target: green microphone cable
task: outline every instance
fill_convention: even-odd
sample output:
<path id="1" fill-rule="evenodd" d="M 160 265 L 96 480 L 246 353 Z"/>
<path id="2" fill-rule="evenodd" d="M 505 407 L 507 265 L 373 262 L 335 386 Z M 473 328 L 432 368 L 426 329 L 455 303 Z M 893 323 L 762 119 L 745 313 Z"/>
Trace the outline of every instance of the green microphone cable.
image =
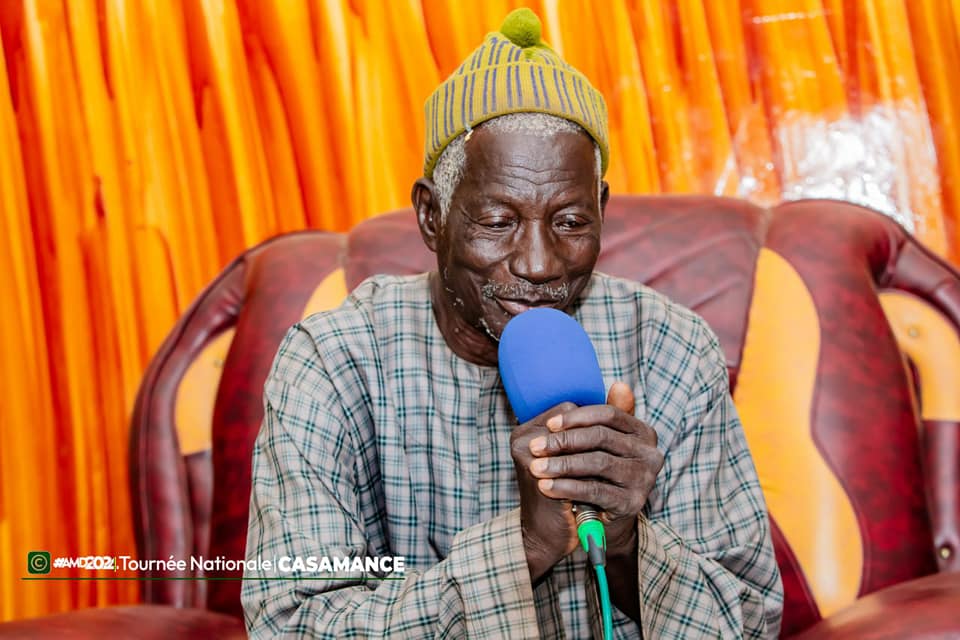
<path id="1" fill-rule="evenodd" d="M 603 623 L 603 632 L 604 640 L 613 640 L 612 608 L 605 568 L 606 545 L 604 528 L 596 510 L 588 505 L 576 504 L 576 511 L 577 533 L 582 546 L 588 555 L 588 559 L 595 570 L 597 579 L 597 588 Z"/>

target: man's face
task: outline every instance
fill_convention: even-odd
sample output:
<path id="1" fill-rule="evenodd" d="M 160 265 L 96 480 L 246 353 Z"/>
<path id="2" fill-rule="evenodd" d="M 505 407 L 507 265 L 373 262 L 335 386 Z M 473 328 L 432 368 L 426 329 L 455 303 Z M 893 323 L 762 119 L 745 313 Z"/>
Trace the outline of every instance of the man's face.
<path id="1" fill-rule="evenodd" d="M 469 334 L 471 327 L 478 335 L 463 338 L 470 340 L 481 336 L 495 354 L 496 342 L 509 319 L 531 307 L 548 306 L 567 311 L 588 282 L 599 253 L 602 212 L 593 142 L 586 134 L 564 132 L 545 138 L 523 133 L 504 134 L 480 126 L 466 143 L 465 175 L 454 192 L 449 213 L 437 233 L 435 247 L 443 292 L 434 303 L 444 305 Z M 449 341 L 463 330 L 444 333 Z"/>

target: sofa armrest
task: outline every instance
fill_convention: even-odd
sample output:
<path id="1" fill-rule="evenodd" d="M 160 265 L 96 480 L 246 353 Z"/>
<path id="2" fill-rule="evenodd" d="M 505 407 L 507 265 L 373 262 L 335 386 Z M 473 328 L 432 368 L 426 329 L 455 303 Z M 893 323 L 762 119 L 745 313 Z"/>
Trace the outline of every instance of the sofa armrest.
<path id="1" fill-rule="evenodd" d="M 792 640 L 829 640 L 898 639 L 936 640 L 959 637 L 960 633 L 960 572 L 936 574 L 898 584 L 876 592 L 858 600 L 853 604 L 798 635 L 792 636 Z"/>
<path id="2" fill-rule="evenodd" d="M 102 640 L 106 638 L 139 638 L 145 640 L 158 640 L 170 638 L 201 638 L 220 639 L 247 638 L 243 621 L 237 618 L 201 609 L 179 608 L 162 605 L 135 605 L 84 609 L 30 619 L 18 620 L 0 624 L 0 638 L 54 638 Z"/>
<path id="3" fill-rule="evenodd" d="M 916 339 L 916 328 L 907 323 L 908 339 L 897 338 L 901 346 L 919 368 L 921 359 L 927 360 L 925 370 L 920 373 L 920 407 L 925 424 L 924 437 L 926 486 L 938 562 L 940 571 L 960 571 L 960 508 L 958 482 L 960 478 L 960 446 L 958 438 L 959 410 L 955 390 L 957 344 L 960 339 L 960 278 L 956 268 L 936 256 L 913 237 L 901 230 L 896 241 L 897 246 L 886 266 L 881 287 L 905 292 L 928 304 L 934 313 L 915 314 L 915 318 L 930 318 L 940 326 L 930 355 L 912 354 L 912 345 L 923 344 L 922 333 L 928 329 L 921 325 L 921 339 Z M 933 386 L 940 391 L 930 393 Z"/>

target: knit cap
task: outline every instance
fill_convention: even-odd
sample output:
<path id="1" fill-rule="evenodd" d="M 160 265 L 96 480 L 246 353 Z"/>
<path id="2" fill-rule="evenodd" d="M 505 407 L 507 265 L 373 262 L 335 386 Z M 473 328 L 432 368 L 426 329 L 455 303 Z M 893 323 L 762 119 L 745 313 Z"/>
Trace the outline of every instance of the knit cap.
<path id="1" fill-rule="evenodd" d="M 602 174 L 606 171 L 609 157 L 607 113 L 603 96 L 593 87 L 582 73 L 567 63 L 541 39 L 541 22 L 533 11 L 523 8 L 511 12 L 503 22 L 499 32 L 488 33 L 482 44 L 434 91 L 425 103 L 425 153 L 424 176 L 431 178 L 436 164 L 444 148 L 461 133 L 468 131 L 485 121 L 505 114 L 523 112 L 541 112 L 564 118 L 580 125 L 598 144 L 601 154 Z"/>

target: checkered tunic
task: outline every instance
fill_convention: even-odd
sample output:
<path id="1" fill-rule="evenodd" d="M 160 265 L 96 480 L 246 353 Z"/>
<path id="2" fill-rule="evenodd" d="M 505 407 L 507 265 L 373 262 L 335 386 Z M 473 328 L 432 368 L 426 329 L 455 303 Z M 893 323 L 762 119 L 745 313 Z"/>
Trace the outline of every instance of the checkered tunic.
<path id="1" fill-rule="evenodd" d="M 265 416 L 255 447 L 247 558 L 404 556 L 407 571 L 390 579 L 362 574 L 247 572 L 246 578 L 288 577 L 293 580 L 244 580 L 242 595 L 247 626 L 254 638 L 286 633 L 319 638 L 600 638 L 595 599 L 588 590 L 586 557 L 579 549 L 555 566 L 535 588 L 531 585 L 521 537 L 518 491 L 508 438 L 516 423 L 496 369 L 464 362 L 447 347 L 432 313 L 427 274 L 409 277 L 378 276 L 363 282 L 339 309 L 311 316 L 291 329 L 284 339 L 265 386 Z M 727 372 L 717 339 L 701 318 L 649 289 L 626 280 L 595 274 L 574 311 L 595 345 L 607 388 L 616 380 L 630 383 L 636 397 L 636 415 L 655 429 L 666 461 L 638 524 L 638 570 L 643 638 L 755 638 L 776 636 L 781 621 L 782 591 L 761 490 L 728 389 Z M 615 637 L 640 638 L 639 626 L 615 609 Z"/>

